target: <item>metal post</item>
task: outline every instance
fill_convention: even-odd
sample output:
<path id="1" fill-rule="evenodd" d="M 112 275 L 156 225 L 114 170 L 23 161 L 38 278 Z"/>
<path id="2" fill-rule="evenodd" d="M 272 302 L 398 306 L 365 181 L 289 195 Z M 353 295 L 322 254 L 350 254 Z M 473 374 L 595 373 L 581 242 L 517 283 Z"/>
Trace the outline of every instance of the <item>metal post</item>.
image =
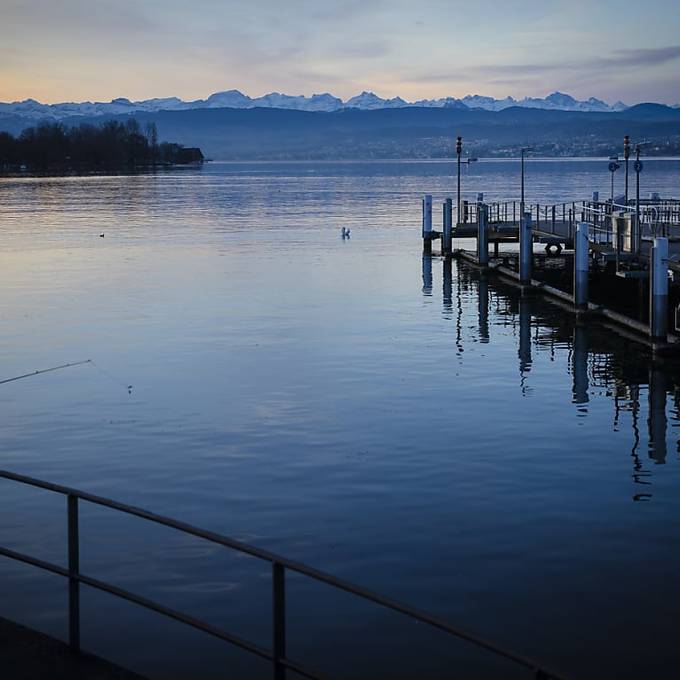
<path id="1" fill-rule="evenodd" d="M 447 198 L 443 204 L 443 223 L 442 246 L 442 252 L 448 254 L 452 251 L 452 198 Z"/>
<path id="2" fill-rule="evenodd" d="M 520 282 L 525 283 L 530 283 L 532 275 L 533 251 L 532 231 L 531 222 L 531 213 L 525 212 L 520 224 L 519 233 L 519 239 L 520 257 L 519 268 Z"/>
<path id="3" fill-rule="evenodd" d="M 456 143 L 457 165 L 457 223 L 460 223 L 461 207 L 461 164 L 462 142 L 462 137 L 458 135 Z"/>
<path id="4" fill-rule="evenodd" d="M 274 680 L 285 680 L 286 676 L 286 668 L 281 662 L 285 657 L 286 638 L 285 631 L 285 570 L 283 565 L 275 562 L 272 565 L 273 597 L 273 623 L 272 627 L 273 641 L 273 676 Z"/>
<path id="5" fill-rule="evenodd" d="M 655 237 L 650 255 L 650 335 L 652 339 L 665 342 L 667 338 L 668 326 L 668 239 L 664 237 Z"/>
<path id="6" fill-rule="evenodd" d="M 588 278 L 589 258 L 588 223 L 584 222 L 577 222 L 574 246 L 574 303 L 576 307 L 581 309 L 587 308 L 588 302 Z"/>
<path id="7" fill-rule="evenodd" d="M 72 652 L 80 653 L 80 594 L 78 577 L 79 571 L 79 536 L 78 513 L 78 497 L 69 493 L 67 500 L 68 542 L 69 597 L 69 644 Z"/>
<path id="8" fill-rule="evenodd" d="M 636 228 L 641 234 L 640 215 L 640 174 L 642 165 L 640 159 L 640 144 L 636 144 L 635 153 L 636 151 L 636 160 L 634 165 L 634 169 L 636 174 L 636 208 L 635 212 L 636 220 Z"/>
<path id="9" fill-rule="evenodd" d="M 489 261 L 488 223 L 488 206 L 480 202 L 477 207 L 478 228 L 477 251 L 478 263 L 483 266 L 487 266 Z"/>
<path id="10" fill-rule="evenodd" d="M 422 222 L 422 233 L 424 252 L 431 252 L 432 242 L 432 195 L 425 195 L 422 204 L 423 213 Z"/>
<path id="11" fill-rule="evenodd" d="M 423 208 L 422 231 L 423 237 L 427 236 L 432 230 L 432 195 L 425 195 L 423 199 Z"/>
<path id="12" fill-rule="evenodd" d="M 625 189 L 624 193 L 625 199 L 625 204 L 627 208 L 628 202 L 629 176 L 629 168 L 630 146 L 630 139 L 628 135 L 624 135 L 624 153 L 625 175 Z"/>
<path id="13" fill-rule="evenodd" d="M 523 215 L 524 213 L 525 196 L 524 179 L 524 154 L 525 152 L 523 148 L 521 151 L 521 195 L 520 210 L 520 214 Z"/>

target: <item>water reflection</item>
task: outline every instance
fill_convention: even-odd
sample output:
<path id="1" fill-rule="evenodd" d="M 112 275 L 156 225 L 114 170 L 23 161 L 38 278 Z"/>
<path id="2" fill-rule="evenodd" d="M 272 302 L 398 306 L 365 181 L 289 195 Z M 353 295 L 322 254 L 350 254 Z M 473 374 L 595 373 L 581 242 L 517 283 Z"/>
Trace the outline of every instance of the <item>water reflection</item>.
<path id="1" fill-rule="evenodd" d="M 454 292 L 456 301 L 456 314 L 452 316 L 455 326 L 455 345 L 459 357 L 468 342 L 494 343 L 494 331 L 498 332 L 498 351 L 502 351 L 502 339 L 507 338 L 507 329 L 514 329 L 520 378 L 519 389 L 522 396 L 530 396 L 531 392 L 527 381 L 541 354 L 546 351 L 551 362 L 564 361 L 564 371 L 570 376 L 571 394 L 565 396 L 576 408 L 579 417 L 588 417 L 595 396 L 608 399 L 612 405 L 611 430 L 604 430 L 600 436 L 606 437 L 613 433 L 627 433 L 632 464 L 632 479 L 635 489 L 632 498 L 636 501 L 649 501 L 652 497 L 650 489 L 652 474 L 649 463 L 656 465 L 667 463 L 669 428 L 669 419 L 680 424 L 677 399 L 680 374 L 676 365 L 654 363 L 642 346 L 618 336 L 614 330 L 591 323 L 579 323 L 557 306 L 540 297 L 523 294 L 516 287 L 461 263 L 456 263 L 456 284 L 453 292 L 451 261 L 443 261 L 443 306 L 450 313 Z M 464 323 L 464 310 L 476 301 L 477 325 L 468 327 Z M 647 442 L 639 428 L 646 406 Z M 668 416 L 669 393 L 676 409 Z M 680 452 L 680 442 L 675 443 Z M 646 404 L 643 395 L 647 391 Z"/>
<path id="2" fill-rule="evenodd" d="M 445 258 L 443 262 L 443 304 L 445 317 L 450 318 L 452 310 L 452 262 L 451 258 Z"/>
<path id="3" fill-rule="evenodd" d="M 648 430 L 650 449 L 650 457 L 657 463 L 662 464 L 666 462 L 666 438 L 667 420 L 666 413 L 667 393 L 666 376 L 663 368 L 655 365 L 650 367 L 649 374 L 648 403 Z"/>
<path id="4" fill-rule="evenodd" d="M 527 295 L 523 294 L 519 300 L 519 347 L 518 349 L 519 367 L 523 392 L 525 387 L 526 374 L 530 372 L 532 363 L 531 321 L 531 302 Z"/>
<path id="5" fill-rule="evenodd" d="M 478 282 L 478 294 L 479 298 L 478 305 L 478 323 L 480 342 L 489 343 L 489 286 L 486 274 L 482 272 Z"/>
<path id="6" fill-rule="evenodd" d="M 572 356 L 573 394 L 573 399 L 574 403 L 580 405 L 587 404 L 589 400 L 588 354 L 588 329 L 581 323 L 577 322 L 574 327 L 573 337 Z M 587 413 L 587 409 L 583 408 L 579 410 Z"/>
<path id="7" fill-rule="evenodd" d="M 422 257 L 422 279 L 423 285 L 422 290 L 423 294 L 429 297 L 432 293 L 433 280 L 432 273 L 432 255 L 424 253 Z"/>

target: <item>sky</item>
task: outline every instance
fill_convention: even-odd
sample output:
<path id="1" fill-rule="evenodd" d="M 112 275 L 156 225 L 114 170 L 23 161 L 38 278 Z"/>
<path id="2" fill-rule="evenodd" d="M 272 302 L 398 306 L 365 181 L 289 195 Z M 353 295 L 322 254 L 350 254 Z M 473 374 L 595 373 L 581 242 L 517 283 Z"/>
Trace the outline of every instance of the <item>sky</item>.
<path id="1" fill-rule="evenodd" d="M 409 100 L 475 94 L 503 97 L 544 96 L 557 89 L 582 99 L 595 96 L 609 102 L 680 102 L 680 13 L 676 0 L 467 0 L 223 0 L 0 0 L 0 102 L 33 98 L 50 103 L 65 101 L 108 101 L 118 96 L 135 100 L 176 95 L 188 101 L 233 88 L 255 97 L 272 91 L 308 95 L 327 91 L 345 99 L 364 90 L 374 91 L 382 97 L 401 96 Z"/>

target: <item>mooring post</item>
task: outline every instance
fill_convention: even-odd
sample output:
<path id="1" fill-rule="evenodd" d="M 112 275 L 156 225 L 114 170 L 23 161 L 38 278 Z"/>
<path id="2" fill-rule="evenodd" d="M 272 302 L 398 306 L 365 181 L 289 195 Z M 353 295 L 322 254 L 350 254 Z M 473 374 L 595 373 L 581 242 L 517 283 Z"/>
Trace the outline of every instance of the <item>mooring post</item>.
<path id="1" fill-rule="evenodd" d="M 587 308 L 588 302 L 589 257 L 588 222 L 578 222 L 576 228 L 574 247 L 574 304 L 577 309 L 583 309 Z"/>
<path id="2" fill-rule="evenodd" d="M 432 195 L 425 195 L 422 202 L 422 234 L 424 251 L 428 253 L 431 252 L 432 244 Z"/>
<path id="3" fill-rule="evenodd" d="M 655 237 L 653 243 L 650 254 L 650 307 L 649 311 L 650 323 L 650 335 L 652 340 L 666 342 L 668 329 L 668 239 L 664 237 Z"/>
<path id="4" fill-rule="evenodd" d="M 442 253 L 449 254 L 452 252 L 452 198 L 447 198 L 443 204 L 443 222 L 442 245 Z"/>
<path id="5" fill-rule="evenodd" d="M 477 250 L 478 263 L 482 266 L 488 266 L 489 258 L 488 222 L 488 206 L 483 203 L 479 203 L 477 207 L 478 227 Z"/>
<path id="6" fill-rule="evenodd" d="M 532 231 L 531 222 L 531 212 L 525 212 L 521 220 L 519 230 L 519 247 L 520 251 L 519 260 L 519 272 L 520 282 L 526 284 L 530 283 L 532 275 L 533 251 Z"/>

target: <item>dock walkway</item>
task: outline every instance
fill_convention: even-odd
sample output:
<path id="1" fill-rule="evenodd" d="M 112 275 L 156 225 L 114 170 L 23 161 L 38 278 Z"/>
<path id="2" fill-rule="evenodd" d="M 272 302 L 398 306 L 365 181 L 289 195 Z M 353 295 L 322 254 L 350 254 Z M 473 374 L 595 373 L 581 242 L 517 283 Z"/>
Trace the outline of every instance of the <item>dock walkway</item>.
<path id="1" fill-rule="evenodd" d="M 58 640 L 0 617 L 0 664 L 3 680 L 144 680 L 142 676 L 131 672 L 93 655 L 84 653 L 76 654 L 69 649 L 68 645 Z"/>

